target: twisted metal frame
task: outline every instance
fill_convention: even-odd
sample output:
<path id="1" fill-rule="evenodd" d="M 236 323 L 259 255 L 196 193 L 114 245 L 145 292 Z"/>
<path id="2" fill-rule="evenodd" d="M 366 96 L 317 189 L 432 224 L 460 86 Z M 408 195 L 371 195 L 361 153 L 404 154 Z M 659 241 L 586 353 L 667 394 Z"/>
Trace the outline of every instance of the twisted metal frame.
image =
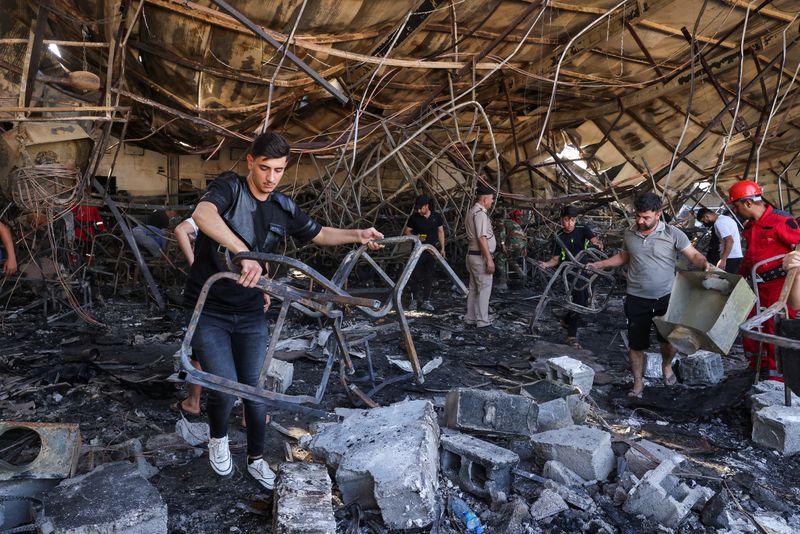
<path id="1" fill-rule="evenodd" d="M 794 340 L 773 334 L 766 334 L 761 331 L 762 325 L 771 318 L 778 316 L 787 317 L 786 310 L 788 296 L 796 276 L 796 270 L 792 269 L 787 274 L 779 299 L 769 307 L 763 308 L 758 300 L 756 304 L 758 313 L 740 325 L 739 329 L 743 336 L 760 342 L 773 344 L 777 346 L 795 349 L 800 349 L 800 340 Z M 780 254 L 756 263 L 751 270 L 751 281 L 754 291 L 758 297 L 759 278 L 756 272 L 762 265 L 782 259 L 786 254 Z M 759 366 L 760 368 L 761 346 L 759 352 Z"/>
<path id="2" fill-rule="evenodd" d="M 265 400 L 295 406 L 299 404 L 318 404 L 323 397 L 334 362 L 339 361 L 343 386 L 348 389 L 345 375 L 355 372 L 349 353 L 349 347 L 342 329 L 343 307 L 352 306 L 372 319 L 382 318 L 394 311 L 406 344 L 408 358 L 413 370 L 412 376 L 420 383 L 425 381 L 402 304 L 402 293 L 421 255 L 426 252 L 433 254 L 459 289 L 466 295 L 467 288 L 434 246 L 421 243 L 416 236 L 402 236 L 375 241 L 383 245 L 413 244 L 410 255 L 396 283 L 367 252 L 366 244 L 346 255 L 331 280 L 301 261 L 281 255 L 250 252 L 237 254 L 232 260 L 228 259 L 229 272 L 216 273 L 207 280 L 201 290 L 180 349 L 180 361 L 186 381 L 226 393 L 257 401 Z M 190 362 L 191 343 L 211 286 L 221 279 L 238 280 L 236 263 L 245 259 L 295 269 L 309 278 L 312 287 L 320 287 L 318 291 L 299 289 L 263 276 L 258 280 L 256 288 L 282 301 L 280 312 L 272 332 L 265 360 L 260 371 L 258 386 L 247 385 L 194 368 Z M 314 395 L 289 395 L 268 390 L 264 387 L 268 371 L 290 306 L 305 314 L 314 317 L 326 318 L 331 321 L 334 335 L 322 377 Z M 343 288 L 354 268 L 363 259 L 389 287 L 388 296 L 384 301 L 353 296 Z M 372 361 L 367 363 L 372 369 Z"/>
<path id="3" fill-rule="evenodd" d="M 595 314 L 604 310 L 616 285 L 616 278 L 613 271 L 604 271 L 587 268 L 584 263 L 598 261 L 607 258 L 603 252 L 594 248 L 583 250 L 575 256 L 563 246 L 570 258 L 562 261 L 552 274 L 540 298 L 533 316 L 530 320 L 528 325 L 531 332 L 535 333 L 537 324 L 548 304 L 553 298 L 550 294 L 557 281 L 561 281 L 566 293 L 563 298 L 558 299 L 558 306 L 580 314 Z M 589 290 L 589 305 L 585 306 L 573 302 L 572 297 L 573 291 Z M 610 282 L 608 291 L 598 291 L 597 282 L 603 280 Z M 540 267 L 537 262 L 536 267 L 547 274 L 548 269 Z"/>
<path id="4" fill-rule="evenodd" d="M 762 332 L 762 325 L 771 318 L 780 319 L 788 319 L 787 306 L 787 301 L 797 275 L 797 268 L 788 270 L 781 292 L 777 301 L 768 307 L 762 308 L 758 300 L 756 305 L 758 313 L 741 324 L 739 328 L 742 336 L 759 341 L 759 346 L 756 366 L 755 381 L 758 382 L 764 343 L 770 343 L 778 347 L 789 349 L 795 351 L 800 350 L 800 340 L 789 338 L 774 334 L 769 334 Z M 756 263 L 751 270 L 751 278 L 754 290 L 758 296 L 758 277 L 755 271 L 762 265 L 783 258 L 786 254 L 781 254 Z M 788 383 L 784 382 L 785 406 L 791 406 L 791 390 Z M 782 354 L 777 350 L 780 359 Z M 775 328 L 777 332 L 777 322 Z"/>

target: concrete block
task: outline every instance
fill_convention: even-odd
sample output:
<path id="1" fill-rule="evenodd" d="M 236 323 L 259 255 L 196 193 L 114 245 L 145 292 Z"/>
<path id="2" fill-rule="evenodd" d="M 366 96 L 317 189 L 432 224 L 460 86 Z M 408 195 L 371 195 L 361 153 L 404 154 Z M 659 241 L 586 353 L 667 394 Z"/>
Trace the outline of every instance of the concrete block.
<path id="1" fill-rule="evenodd" d="M 636 446 L 631 446 L 624 456 L 627 463 L 627 470 L 633 473 L 636 477 L 641 478 L 648 471 L 656 467 L 664 461 L 671 460 L 674 465 L 679 466 L 683 464 L 687 461 L 684 456 L 668 448 L 645 439 L 636 442 Z M 643 451 L 638 448 L 645 449 Z"/>
<path id="2" fill-rule="evenodd" d="M 0 435 L 12 442 L 17 439 L 24 438 L 26 433 L 31 433 L 31 438 L 37 437 L 40 445 L 38 455 L 31 461 L 22 465 L 17 465 L 6 462 L 0 462 L 0 481 L 21 478 L 60 479 L 70 477 L 74 474 L 80 454 L 81 442 L 78 424 L 0 421 Z"/>
<path id="3" fill-rule="evenodd" d="M 398 403 L 385 407 L 355 412 L 344 418 L 343 422 L 323 426 L 311 440 L 309 449 L 315 457 L 324 460 L 327 465 L 336 470 L 336 481 L 345 502 L 357 502 L 365 508 L 380 510 L 384 521 L 390 529 L 422 528 L 431 523 L 435 515 L 435 501 L 438 482 L 439 456 L 439 429 L 433 405 L 429 401 L 413 400 Z"/>
<path id="4" fill-rule="evenodd" d="M 548 378 L 553 381 L 559 382 L 578 389 L 582 394 L 589 394 L 593 384 L 595 371 L 578 360 L 565 356 L 561 356 L 556 358 L 547 359 Z"/>
<path id="5" fill-rule="evenodd" d="M 595 510 L 595 502 L 585 489 L 581 488 L 572 488 L 551 480 L 545 480 L 545 487 L 559 494 L 568 504 L 585 511 Z"/>
<path id="6" fill-rule="evenodd" d="M 769 534 L 796 534 L 797 531 L 788 524 L 785 519 L 779 516 L 766 514 L 757 514 L 753 517 L 756 523 Z"/>
<path id="7" fill-rule="evenodd" d="M 752 440 L 761 445 L 777 450 L 785 455 L 793 455 L 800 452 L 800 406 L 794 405 L 789 407 L 783 406 L 768 406 L 754 413 L 752 423 Z"/>
<path id="8" fill-rule="evenodd" d="M 541 432 L 566 427 L 575 424 L 572 419 L 566 399 L 558 398 L 539 405 L 539 411 L 537 421 L 537 430 Z"/>
<path id="9" fill-rule="evenodd" d="M 730 517 L 729 513 L 732 507 L 732 503 L 727 490 L 722 489 L 707 502 L 700 515 L 700 519 L 702 524 L 708 527 L 721 528 L 729 528 L 730 524 Z"/>
<path id="10" fill-rule="evenodd" d="M 273 533 L 278 534 L 336 534 L 336 524 L 332 504 L 332 484 L 325 465 L 296 462 L 280 464 L 274 493 L 273 522 Z"/>
<path id="11" fill-rule="evenodd" d="M 544 465 L 542 473 L 542 476 L 566 486 L 583 486 L 586 482 L 586 481 L 562 463 L 555 460 L 549 460 Z"/>
<path id="12" fill-rule="evenodd" d="M 707 385 L 719 383 L 724 377 L 724 371 L 721 354 L 709 351 L 702 350 L 682 358 L 680 366 L 678 368 L 683 383 L 689 385 Z"/>
<path id="13" fill-rule="evenodd" d="M 266 388 L 279 393 L 285 393 L 291 385 L 293 380 L 293 363 L 287 362 L 273 358 L 270 363 L 267 373 Z"/>
<path id="14" fill-rule="evenodd" d="M 538 460 L 543 463 L 549 460 L 557 460 L 573 471 L 579 476 L 588 481 L 595 480 L 605 480 L 615 466 L 615 458 L 611 446 L 611 437 L 609 433 L 592 427 L 578 425 L 536 434 L 531 437 L 531 442 Z"/>
<path id="15" fill-rule="evenodd" d="M 748 394 L 748 397 L 751 409 L 751 414 L 769 406 L 781 406 L 785 405 L 785 392 L 783 383 L 769 380 L 765 380 L 758 383 L 753 386 Z M 792 405 L 800 405 L 800 398 L 792 392 L 791 395 Z"/>
<path id="16" fill-rule="evenodd" d="M 755 394 L 768 392 L 775 391 L 784 391 L 784 383 L 782 382 L 771 380 L 762 380 L 756 383 L 751 387 L 750 394 Z"/>
<path id="17" fill-rule="evenodd" d="M 136 466 L 128 462 L 117 462 L 101 465 L 87 474 L 63 481 L 43 496 L 42 500 L 46 503 L 46 516 L 57 534 L 94 534 L 98 533 L 159 534 L 167 532 L 167 506 L 156 488 L 140 475 Z"/>
<path id="18" fill-rule="evenodd" d="M 537 428 L 540 432 L 577 424 L 583 424 L 588 414 L 589 406 L 573 388 L 564 384 L 547 380 L 541 380 L 533 384 L 518 389 L 521 395 L 529 396 L 535 400 L 539 408 L 539 414 L 537 420 Z"/>
<path id="19" fill-rule="evenodd" d="M 560 495 L 554 491 L 546 488 L 541 493 L 539 499 L 530 506 L 531 515 L 535 521 L 539 521 L 558 514 L 569 509 L 568 505 Z"/>
<path id="20" fill-rule="evenodd" d="M 585 401 L 582 395 L 573 394 L 566 397 L 568 408 L 574 424 L 578 425 L 582 425 L 585 421 L 589 413 L 590 409 L 589 403 Z"/>
<path id="21" fill-rule="evenodd" d="M 519 456 L 513 452 L 493 444 L 468 435 L 446 429 L 442 431 L 440 442 L 441 448 L 440 455 L 442 471 L 445 476 L 465 490 L 484 498 L 489 498 L 497 492 L 508 493 L 511 487 L 512 471 L 520 461 Z"/>
<path id="22" fill-rule="evenodd" d="M 667 528 L 677 528 L 693 507 L 703 505 L 715 492 L 702 486 L 691 488 L 671 473 L 677 467 L 668 459 L 654 469 L 646 473 L 633 487 L 628 494 L 628 498 L 623 507 L 626 512 L 638 515 L 643 515 L 653 521 Z"/>
<path id="23" fill-rule="evenodd" d="M 13 499 L 17 497 L 41 498 L 42 494 L 56 486 L 60 482 L 55 479 L 17 479 L 13 480 L 0 482 L 0 532 L 7 532 L 12 529 L 33 523 L 36 518 L 36 512 L 31 505 L 31 501 L 24 499 Z M 45 532 L 44 527 L 39 532 Z"/>
<path id="24" fill-rule="evenodd" d="M 519 395 L 514 395 L 494 390 L 481 390 L 465 388 L 459 388 L 450 391 L 447 395 L 445 413 L 446 426 L 459 429 L 486 433 L 492 435 L 515 436 L 529 436 L 537 431 L 538 406 L 532 399 Z"/>

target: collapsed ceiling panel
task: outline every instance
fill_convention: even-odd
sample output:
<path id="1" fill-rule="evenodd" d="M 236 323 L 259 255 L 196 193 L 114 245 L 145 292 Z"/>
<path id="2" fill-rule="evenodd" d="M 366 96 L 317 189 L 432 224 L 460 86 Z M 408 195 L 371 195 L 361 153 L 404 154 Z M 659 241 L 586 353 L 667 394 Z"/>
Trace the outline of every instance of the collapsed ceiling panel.
<path id="1" fill-rule="evenodd" d="M 281 1 L 265 12 L 259 2 L 237 1 L 230 9 L 211 1 L 140 0 L 17 2 L 5 5 L 3 56 L 24 64 L 28 29 L 44 6 L 47 19 L 44 42 L 65 41 L 57 56 L 50 48 L 40 59 L 40 74 L 88 71 L 101 78 L 101 90 L 74 96 L 86 106 L 103 104 L 130 107 L 125 135 L 146 147 L 164 152 L 212 154 L 225 145 L 242 146 L 265 124 L 289 134 L 298 153 L 335 155 L 333 166 L 318 178 L 345 172 L 357 182 L 359 169 L 375 174 L 374 161 L 395 166 L 413 192 L 416 179 L 433 176 L 424 159 L 444 157 L 463 173 L 487 172 L 500 185 L 525 168 L 529 176 L 528 197 L 538 197 L 549 180 L 570 180 L 570 173 L 554 160 L 566 144 L 577 142 L 584 158 L 597 157 L 587 172 L 616 168 L 613 183 L 665 188 L 671 196 L 698 180 L 724 184 L 747 175 L 769 183 L 781 176 L 793 184 L 793 143 L 797 130 L 798 7 L 787 1 L 750 5 L 740 0 L 618 2 L 600 1 L 586 3 L 495 0 L 490 2 L 398 1 Z M 9 92 L 20 89 L 22 68 L 2 73 Z M 595 127 L 593 139 L 565 141 L 570 130 Z M 275 40 L 277 48 L 254 33 L 254 28 Z M 111 48 L 118 62 L 108 67 Z M 331 91 L 349 100 L 343 106 Z"/>

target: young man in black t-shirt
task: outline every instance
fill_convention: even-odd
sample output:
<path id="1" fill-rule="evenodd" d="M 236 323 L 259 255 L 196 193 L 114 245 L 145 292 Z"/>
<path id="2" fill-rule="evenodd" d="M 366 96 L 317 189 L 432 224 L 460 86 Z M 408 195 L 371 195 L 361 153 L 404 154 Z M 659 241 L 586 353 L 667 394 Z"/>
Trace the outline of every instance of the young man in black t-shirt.
<path id="1" fill-rule="evenodd" d="M 430 244 L 439 249 L 440 253 L 444 256 L 445 250 L 443 220 L 440 214 L 430 210 L 428 196 L 420 195 L 415 202 L 415 213 L 410 216 L 407 225 L 404 229 L 403 235 L 416 235 L 424 244 Z M 428 311 L 434 311 L 435 309 L 430 301 L 436 266 L 434 255 L 427 253 L 423 253 L 417 264 L 410 280 L 411 294 L 411 302 L 406 309 L 412 310 L 416 309 L 416 296 L 422 301 L 421 308 Z"/>
<path id="2" fill-rule="evenodd" d="M 213 274 L 228 270 L 219 252 L 227 249 L 232 256 L 244 251 L 272 252 L 282 239 L 288 236 L 326 246 L 354 243 L 367 244 L 373 250 L 381 247 L 372 241 L 384 237 L 375 229 L 339 229 L 322 226 L 298 208 L 292 200 L 276 190 L 286 168 L 290 151 L 287 141 L 278 134 L 266 132 L 255 139 L 247 154 L 248 174 L 245 178 L 232 173 L 223 174 L 212 183 L 191 215 L 199 229 L 195 247 L 195 260 L 191 267 L 184 294 L 186 307 L 194 307 L 204 282 Z M 224 279 L 212 285 L 192 341 L 192 347 L 204 371 L 248 385 L 256 386 L 268 345 L 267 323 L 264 314 L 270 303 L 269 296 L 255 287 L 264 270 L 258 261 L 244 260 L 240 264 L 240 273 L 237 282 Z M 225 478 L 233 472 L 233 464 L 227 439 L 228 421 L 235 397 L 212 389 L 209 394 L 208 410 L 210 426 L 209 456 L 212 469 Z M 244 399 L 247 418 L 247 470 L 264 488 L 273 489 L 275 475 L 263 458 L 266 404 Z"/>
<path id="3" fill-rule="evenodd" d="M 578 210 L 575 206 L 565 206 L 561 211 L 560 219 L 562 231 L 558 232 L 553 240 L 552 256 L 548 261 L 539 263 L 543 268 L 556 267 L 561 261 L 570 260 L 591 244 L 602 251 L 602 244 L 597 236 L 586 226 L 576 226 Z M 577 330 L 581 323 L 580 315 L 570 310 L 562 320 L 562 325 L 567 331 L 566 343 L 576 348 L 580 348 L 580 344 L 577 338 Z M 584 306 L 588 303 L 588 291 L 584 289 L 571 292 L 573 303 Z"/>

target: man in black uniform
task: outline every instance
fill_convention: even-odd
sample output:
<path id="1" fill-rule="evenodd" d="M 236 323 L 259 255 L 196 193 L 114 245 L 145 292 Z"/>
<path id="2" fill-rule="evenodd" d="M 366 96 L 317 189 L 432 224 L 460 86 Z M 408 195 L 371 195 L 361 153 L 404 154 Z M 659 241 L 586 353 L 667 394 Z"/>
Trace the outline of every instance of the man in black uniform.
<path id="1" fill-rule="evenodd" d="M 439 213 L 430 210 L 428 196 L 420 195 L 415 202 L 415 213 L 411 215 L 402 235 L 416 235 L 424 243 L 438 248 L 443 257 L 445 253 L 445 245 L 443 219 Z M 412 310 L 416 309 L 416 296 L 422 302 L 421 308 L 428 311 L 434 311 L 434 307 L 430 301 L 436 265 L 434 255 L 427 253 L 423 253 L 417 264 L 410 280 L 411 290 L 411 302 L 406 309 Z"/>
<path id="2" fill-rule="evenodd" d="M 575 256 L 583 250 L 588 249 L 590 243 L 602 251 L 602 244 L 599 239 L 587 226 L 576 226 L 578 210 L 575 206 L 565 206 L 561 211 L 560 219 L 562 231 L 558 232 L 553 241 L 552 256 L 548 261 L 539 263 L 543 267 L 548 268 L 557 266 L 560 262 L 571 259 L 567 251 Z M 577 330 L 581 323 L 580 314 L 570 311 L 562 320 L 562 325 L 567 331 L 566 343 L 576 348 L 580 348 L 580 344 L 577 338 Z M 584 306 L 588 303 L 588 293 L 586 289 L 572 291 L 572 303 Z"/>
<path id="3" fill-rule="evenodd" d="M 276 190 L 287 165 L 290 147 L 284 138 L 268 131 L 255 139 L 247 154 L 248 175 L 243 177 L 231 172 L 221 175 L 208 188 L 191 217 L 199 228 L 195 249 L 195 260 L 191 267 L 184 294 L 186 307 L 194 307 L 203 284 L 213 274 L 227 270 L 224 259 L 218 252 L 226 249 L 233 255 L 246 251 L 271 252 L 287 236 L 327 246 L 366 242 L 372 250 L 381 246 L 371 241 L 384 237 L 375 229 L 339 229 L 322 226 L 298 208 L 292 200 Z M 269 305 L 269 296 L 254 287 L 262 274 L 262 266 L 258 261 L 242 260 L 238 281 L 223 279 L 212 286 L 197 325 L 192 347 L 204 371 L 255 387 L 268 345 L 268 331 L 264 313 Z M 209 455 L 212 470 L 225 478 L 233 472 L 233 464 L 227 438 L 228 421 L 235 397 L 213 390 L 209 393 L 208 410 L 210 426 Z M 272 489 L 275 475 L 263 458 L 266 404 L 244 399 L 247 418 L 247 471 L 265 488 Z"/>

